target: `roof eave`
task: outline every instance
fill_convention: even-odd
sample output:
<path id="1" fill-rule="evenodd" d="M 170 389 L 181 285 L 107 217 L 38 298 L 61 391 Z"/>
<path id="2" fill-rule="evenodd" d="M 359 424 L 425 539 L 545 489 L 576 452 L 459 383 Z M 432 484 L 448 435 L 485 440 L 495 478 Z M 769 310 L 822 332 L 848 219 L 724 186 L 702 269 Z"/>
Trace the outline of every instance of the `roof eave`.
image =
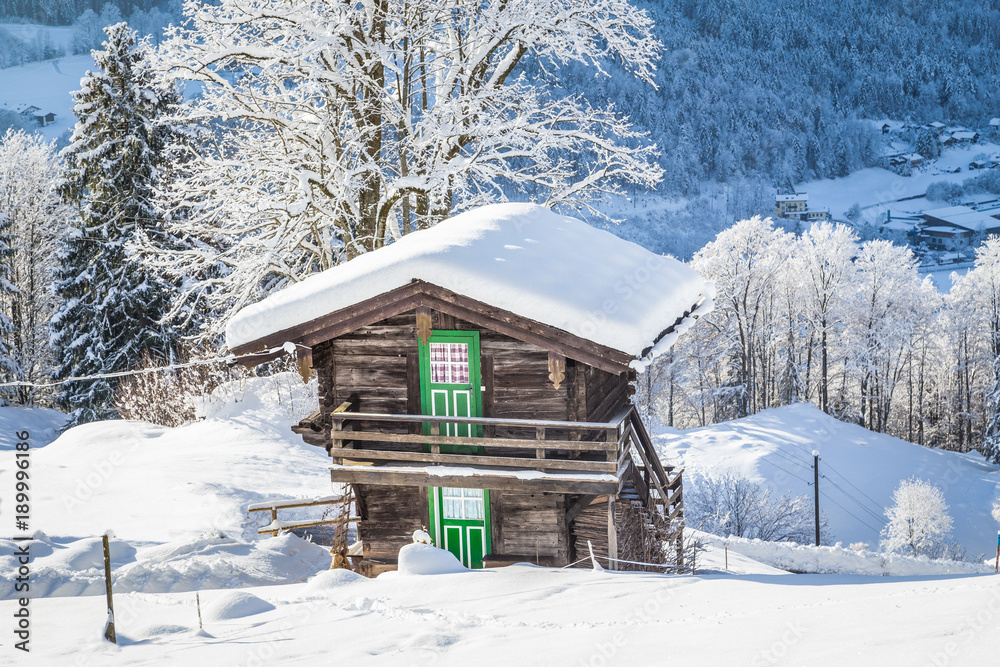
<path id="1" fill-rule="evenodd" d="M 565 331 L 470 298 L 425 281 L 415 279 L 408 284 L 309 321 L 234 347 L 231 352 L 236 355 L 250 355 L 239 362 L 245 365 L 256 365 L 280 356 L 281 352 L 276 350 L 287 342 L 311 346 L 419 307 L 427 307 L 502 333 L 511 337 L 543 348 L 614 374 L 625 372 L 635 357 L 627 352 L 614 349 Z M 687 313 L 657 337 L 657 341 L 672 330 L 691 313 Z"/>

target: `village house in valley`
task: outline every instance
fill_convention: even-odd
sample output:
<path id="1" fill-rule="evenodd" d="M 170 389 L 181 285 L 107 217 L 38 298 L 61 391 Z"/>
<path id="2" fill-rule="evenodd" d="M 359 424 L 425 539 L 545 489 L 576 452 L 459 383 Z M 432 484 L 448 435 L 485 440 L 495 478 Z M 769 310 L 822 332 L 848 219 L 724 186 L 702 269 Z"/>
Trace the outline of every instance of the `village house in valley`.
<path id="1" fill-rule="evenodd" d="M 812 222 L 824 221 L 829 220 L 829 210 L 809 209 L 807 193 L 785 192 L 778 190 L 775 196 L 775 217 L 786 218 Z"/>
<path id="2" fill-rule="evenodd" d="M 586 224 L 533 204 L 506 204 L 472 210 L 293 285 L 240 312 L 227 327 L 227 344 L 235 354 L 259 353 L 251 362 L 265 361 L 294 348 L 302 368 L 312 367 L 319 379 L 319 409 L 295 429 L 307 442 L 329 450 L 331 479 L 352 488 L 365 573 L 394 569 L 399 548 L 412 541 L 413 532 L 426 527 L 436 545 L 449 550 L 467 567 L 497 566 L 522 561 L 561 567 L 593 554 L 605 558 L 661 563 L 670 558 L 663 543 L 679 545 L 682 510 L 681 471 L 660 461 L 631 398 L 635 376 L 711 308 L 712 287 L 691 269 Z"/>

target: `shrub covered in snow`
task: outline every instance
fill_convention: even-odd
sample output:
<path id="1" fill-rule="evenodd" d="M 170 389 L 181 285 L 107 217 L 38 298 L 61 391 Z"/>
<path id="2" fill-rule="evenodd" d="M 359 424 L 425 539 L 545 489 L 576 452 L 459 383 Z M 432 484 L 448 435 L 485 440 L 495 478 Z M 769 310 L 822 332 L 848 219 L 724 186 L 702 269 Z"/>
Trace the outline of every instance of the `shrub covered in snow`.
<path id="1" fill-rule="evenodd" d="M 903 552 L 915 556 L 939 557 L 950 552 L 949 539 L 953 523 L 941 489 L 924 480 L 914 477 L 900 482 L 893 494 L 893 506 L 885 510 L 889 522 L 882 532 L 881 548 L 887 552 Z"/>
<path id="2" fill-rule="evenodd" d="M 694 478 L 691 491 L 686 500 L 687 524 L 704 531 L 725 537 L 729 535 L 767 541 L 791 541 L 805 543 L 813 541 L 815 529 L 812 501 L 805 496 L 794 497 L 789 493 L 775 498 L 770 487 L 741 476 L 729 473 L 717 478 L 705 477 Z M 821 520 L 821 538 L 827 521 Z"/>

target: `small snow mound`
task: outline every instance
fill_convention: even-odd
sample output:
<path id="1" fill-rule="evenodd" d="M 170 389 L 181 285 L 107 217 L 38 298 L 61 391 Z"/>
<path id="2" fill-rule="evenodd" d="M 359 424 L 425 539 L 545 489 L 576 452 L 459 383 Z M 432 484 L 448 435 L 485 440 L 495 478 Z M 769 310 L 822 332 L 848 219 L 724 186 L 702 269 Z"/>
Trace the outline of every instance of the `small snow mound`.
<path id="1" fill-rule="evenodd" d="M 401 548 L 398 557 L 398 569 L 401 573 L 413 575 L 423 575 L 455 573 L 468 571 L 455 557 L 451 552 L 443 550 L 428 544 L 418 543 L 412 543 Z"/>
<path id="2" fill-rule="evenodd" d="M 254 595 L 244 591 L 235 591 L 225 593 L 209 604 L 205 612 L 205 619 L 209 621 L 220 621 L 241 618 L 270 611 L 275 609 L 274 605 Z"/>
<path id="3" fill-rule="evenodd" d="M 322 572 L 310 579 L 305 589 L 305 593 L 313 595 L 340 588 L 344 586 L 366 580 L 365 577 L 350 570 L 339 568 Z"/>
<path id="4" fill-rule="evenodd" d="M 430 535 L 426 531 L 422 530 L 418 530 L 413 532 L 413 542 L 418 543 L 427 544 L 431 544 L 432 542 Z"/>
<path id="5" fill-rule="evenodd" d="M 187 627 L 179 625 L 166 623 L 157 623 L 141 627 L 133 633 L 129 635 L 131 639 L 136 640 L 148 639 L 165 635 L 184 633 L 188 633 L 191 629 Z"/>

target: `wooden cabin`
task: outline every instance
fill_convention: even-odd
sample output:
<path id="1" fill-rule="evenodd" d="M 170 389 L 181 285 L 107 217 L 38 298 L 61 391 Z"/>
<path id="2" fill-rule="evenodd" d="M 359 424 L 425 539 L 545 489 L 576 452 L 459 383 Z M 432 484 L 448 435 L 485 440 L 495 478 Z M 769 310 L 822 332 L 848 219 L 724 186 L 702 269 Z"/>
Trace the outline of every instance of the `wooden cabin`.
<path id="1" fill-rule="evenodd" d="M 614 559 L 661 563 L 670 559 L 663 542 L 679 543 L 682 520 L 681 471 L 660 461 L 631 398 L 636 374 L 712 307 L 710 288 L 692 269 L 583 223 L 535 205 L 492 205 L 463 214 L 303 281 L 241 311 L 228 326 L 229 348 L 256 363 L 295 349 L 301 365 L 313 368 L 318 379 L 319 409 L 295 428 L 307 443 L 328 449 L 331 481 L 352 487 L 367 574 L 395 568 L 398 551 L 422 528 L 468 567 L 497 566 L 521 561 L 560 567 L 588 557 L 610 558 L 611 567 L 637 567 Z"/>

